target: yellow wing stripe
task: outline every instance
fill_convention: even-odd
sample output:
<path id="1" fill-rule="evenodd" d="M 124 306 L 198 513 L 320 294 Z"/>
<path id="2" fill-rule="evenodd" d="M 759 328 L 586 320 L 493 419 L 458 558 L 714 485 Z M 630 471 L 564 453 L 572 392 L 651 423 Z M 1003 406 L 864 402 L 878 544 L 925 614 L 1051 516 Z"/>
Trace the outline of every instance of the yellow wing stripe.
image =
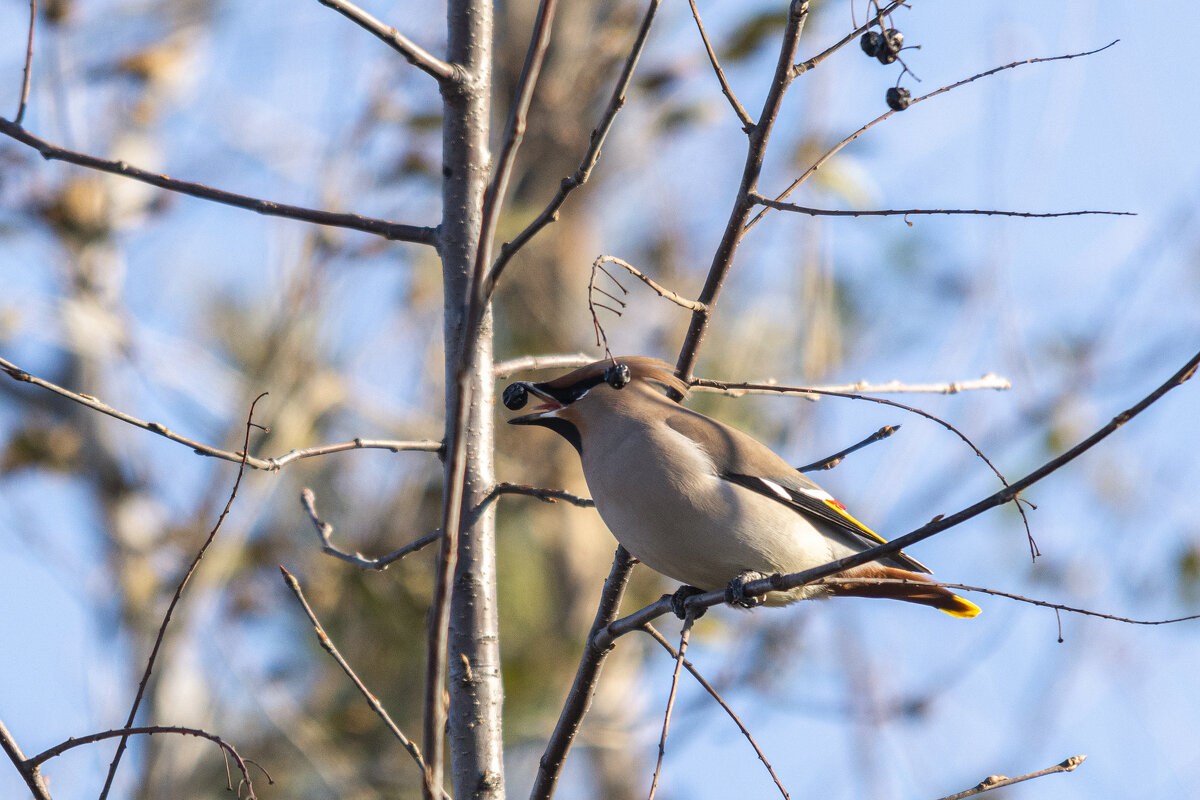
<path id="1" fill-rule="evenodd" d="M 862 532 L 868 535 L 881 544 L 886 543 L 886 540 L 851 515 L 841 503 L 831 497 L 826 498 L 822 498 L 823 502 L 840 517 Z"/>

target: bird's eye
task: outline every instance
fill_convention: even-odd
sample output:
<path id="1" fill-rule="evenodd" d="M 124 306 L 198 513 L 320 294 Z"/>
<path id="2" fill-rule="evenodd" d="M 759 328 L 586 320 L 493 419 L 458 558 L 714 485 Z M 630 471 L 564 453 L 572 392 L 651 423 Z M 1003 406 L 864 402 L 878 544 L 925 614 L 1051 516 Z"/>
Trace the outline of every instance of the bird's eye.
<path id="1" fill-rule="evenodd" d="M 502 401 L 507 408 L 514 411 L 522 408 L 527 404 L 528 398 L 528 392 L 524 382 L 516 382 L 506 387 L 502 396 Z"/>
<path id="2" fill-rule="evenodd" d="M 627 365 L 623 363 L 616 363 L 606 369 L 604 373 L 604 381 L 613 388 L 618 390 L 623 388 L 631 382 L 631 372 Z"/>

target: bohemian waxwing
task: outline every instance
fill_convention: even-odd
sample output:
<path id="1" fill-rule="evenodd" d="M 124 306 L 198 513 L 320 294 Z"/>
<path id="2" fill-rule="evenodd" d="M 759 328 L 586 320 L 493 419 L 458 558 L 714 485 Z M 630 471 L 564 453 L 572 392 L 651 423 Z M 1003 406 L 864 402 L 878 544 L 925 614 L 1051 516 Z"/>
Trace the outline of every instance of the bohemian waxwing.
<path id="1" fill-rule="evenodd" d="M 660 388 L 684 394 L 688 388 L 665 363 L 643 356 L 594 363 L 546 383 L 514 382 L 504 389 L 504 405 L 514 410 L 524 407 L 530 395 L 544 402 L 532 413 L 511 419 L 512 424 L 545 426 L 567 439 L 579 453 L 585 478 L 600 516 L 626 550 L 652 569 L 697 589 L 711 591 L 728 587 L 727 597 L 750 606 L 740 588 L 746 581 L 774 573 L 792 573 L 825 564 L 885 541 L 849 514 L 834 498 L 760 442 L 738 430 L 670 401 Z M 848 577 L 905 579 L 910 582 L 869 585 L 811 585 L 767 595 L 767 604 L 778 605 L 819 596 L 840 595 L 890 598 L 931 606 L 957 617 L 975 617 L 981 609 L 946 589 L 929 584 L 928 568 L 901 552 L 843 572 Z"/>

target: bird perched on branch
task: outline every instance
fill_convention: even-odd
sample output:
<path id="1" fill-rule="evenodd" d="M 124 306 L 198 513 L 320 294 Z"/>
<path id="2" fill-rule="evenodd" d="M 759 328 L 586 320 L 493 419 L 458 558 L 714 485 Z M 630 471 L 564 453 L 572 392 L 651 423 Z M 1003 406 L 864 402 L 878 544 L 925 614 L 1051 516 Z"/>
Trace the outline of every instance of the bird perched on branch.
<path id="1" fill-rule="evenodd" d="M 532 413 L 510 419 L 510 424 L 543 426 L 561 435 L 579 451 L 585 478 L 600 516 L 624 547 L 647 566 L 686 585 L 675 595 L 678 614 L 688 593 L 726 589 L 726 600 L 748 608 L 763 601 L 745 597 L 745 583 L 775 573 L 799 572 L 857 553 L 886 541 L 851 516 L 840 503 L 763 444 L 743 432 L 670 401 L 663 389 L 685 394 L 688 388 L 665 363 L 644 356 L 597 362 L 545 383 L 513 382 L 503 392 L 504 405 L 515 411 L 524 407 L 531 397 L 541 402 Z M 929 580 L 929 568 L 900 552 L 845 571 L 834 577 L 899 579 L 904 582 L 871 584 L 825 582 L 767 594 L 766 603 L 775 605 L 829 595 L 888 598 L 931 606 L 957 617 L 975 617 L 981 609 Z"/>

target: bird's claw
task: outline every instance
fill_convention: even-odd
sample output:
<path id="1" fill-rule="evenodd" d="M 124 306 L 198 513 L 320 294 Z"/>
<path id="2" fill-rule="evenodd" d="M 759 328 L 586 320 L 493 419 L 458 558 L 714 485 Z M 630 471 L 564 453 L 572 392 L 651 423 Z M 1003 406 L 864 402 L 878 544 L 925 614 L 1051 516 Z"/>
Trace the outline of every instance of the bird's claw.
<path id="1" fill-rule="evenodd" d="M 686 619 L 689 609 L 684 605 L 690 597 L 706 593 L 701 589 L 688 585 L 681 585 L 671 596 L 671 607 L 674 614 L 681 620 Z M 693 620 L 700 618 L 707 611 L 707 607 L 699 606 L 691 610 Z"/>
<path id="2" fill-rule="evenodd" d="M 764 598 L 760 596 L 746 596 L 745 591 L 745 584 L 767 577 L 764 573 L 748 570 L 740 574 L 729 582 L 725 591 L 725 602 L 734 606 L 749 609 L 764 604 Z"/>

